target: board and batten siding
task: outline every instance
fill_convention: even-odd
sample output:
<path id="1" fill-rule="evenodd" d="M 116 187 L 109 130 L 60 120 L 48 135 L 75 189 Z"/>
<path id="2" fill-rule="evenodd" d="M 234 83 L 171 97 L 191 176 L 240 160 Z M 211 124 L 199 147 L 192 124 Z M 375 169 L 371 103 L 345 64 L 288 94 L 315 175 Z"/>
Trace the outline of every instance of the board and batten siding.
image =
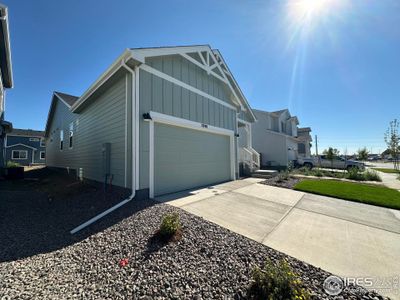
<path id="1" fill-rule="evenodd" d="M 195 93 L 189 90 L 150 73 L 140 69 L 139 78 L 139 115 L 153 111 L 201 123 L 231 130 L 236 130 L 236 110 L 227 107 Z M 155 57 L 146 59 L 146 64 L 162 72 L 232 105 L 230 90 L 225 84 L 192 63 L 178 55 L 168 55 L 170 56 Z M 140 140 L 139 144 L 140 160 L 140 189 L 145 189 L 149 187 L 149 123 L 140 118 Z"/>
<path id="2" fill-rule="evenodd" d="M 117 78 L 113 78 L 114 82 L 93 99 L 94 103 L 86 107 L 78 114 L 72 113 L 69 108 L 58 100 L 55 107 L 54 116 L 49 131 L 49 136 L 46 141 L 47 151 L 47 155 L 46 164 L 49 166 L 67 168 L 78 170 L 82 168 L 84 178 L 104 182 L 102 155 L 102 145 L 105 143 L 111 143 L 111 173 L 113 176 L 113 184 L 119 186 L 124 187 L 125 183 L 125 161 L 126 107 L 126 95 L 127 93 L 126 76 L 120 76 Z M 69 149 L 69 125 L 73 123 L 74 132 L 73 137 L 73 147 Z M 64 145 L 63 150 L 60 150 L 60 130 L 64 130 Z M 128 187 L 132 186 L 128 180 Z"/>

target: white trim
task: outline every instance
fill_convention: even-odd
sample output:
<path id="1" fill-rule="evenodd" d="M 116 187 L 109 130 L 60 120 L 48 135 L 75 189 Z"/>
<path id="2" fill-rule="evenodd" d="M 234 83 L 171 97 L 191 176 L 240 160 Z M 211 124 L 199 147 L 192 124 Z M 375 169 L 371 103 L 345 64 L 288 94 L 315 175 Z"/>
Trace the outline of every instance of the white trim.
<path id="1" fill-rule="evenodd" d="M 56 92 L 54 92 L 53 95 L 55 95 L 60 101 L 61 99 L 61 102 L 65 104 L 68 108 L 71 108 L 71 104 L 70 106 L 67 102 L 66 103 L 64 99 L 62 99 L 62 97 Z"/>
<path id="2" fill-rule="evenodd" d="M 152 120 L 149 125 L 149 196 L 152 200 L 154 197 L 154 148 L 154 120 Z"/>
<path id="3" fill-rule="evenodd" d="M 107 68 L 107 70 L 100 75 L 97 79 L 83 94 L 71 107 L 71 111 L 74 112 L 105 82 L 110 78 L 121 68 L 124 61 L 124 58 L 130 55 L 131 51 L 127 49 Z"/>
<path id="4" fill-rule="evenodd" d="M 31 146 L 30 146 L 20 143 L 17 144 L 15 144 L 7 146 L 4 148 L 9 148 L 17 146 L 23 146 L 29 148 L 33 150 L 37 150 L 38 149 Z"/>
<path id="5" fill-rule="evenodd" d="M 28 150 L 12 150 L 11 155 L 11 160 L 27 160 L 29 159 Z M 14 158 L 14 152 L 24 152 L 26 153 L 26 157 L 24 158 Z M 33 155 L 32 156 L 33 158 Z"/>
<path id="6" fill-rule="evenodd" d="M 11 134 L 7 134 L 7 136 L 18 137 L 34 138 L 40 138 L 38 139 L 43 138 L 44 138 L 43 136 L 39 136 L 23 135 Z"/>
<path id="7" fill-rule="evenodd" d="M 154 170 L 155 166 L 154 161 L 154 156 L 155 152 L 154 145 L 154 122 L 191 129 L 216 134 L 229 136 L 230 140 L 230 158 L 231 180 L 235 180 L 235 172 L 236 167 L 235 162 L 234 139 L 234 131 L 222 128 L 212 126 L 180 118 L 175 117 L 168 115 L 151 111 L 149 113 L 151 118 L 149 125 L 149 197 L 154 198 L 155 185 L 154 184 Z"/>
<path id="8" fill-rule="evenodd" d="M 135 126 L 135 131 L 136 129 L 135 136 L 135 149 L 132 149 L 132 154 L 133 156 L 133 151 L 135 151 L 135 175 L 136 188 L 139 189 L 140 185 L 140 180 L 139 182 L 140 176 L 140 151 L 139 147 L 140 139 L 140 118 L 139 113 L 140 109 L 139 104 L 140 106 L 140 95 L 139 91 L 140 85 L 140 71 L 136 66 L 134 74 L 134 78 L 135 77 L 132 81 L 132 101 L 134 101 L 135 106 L 135 110 L 133 116 L 136 123 Z"/>
<path id="9" fill-rule="evenodd" d="M 225 61 L 222 55 L 219 51 L 220 50 L 212 50 L 212 51 L 220 60 L 220 61 L 219 65 L 223 64 L 226 70 L 227 71 L 221 69 L 222 73 L 230 76 L 233 82 L 241 96 L 241 100 L 242 99 L 244 100 L 240 102 L 244 102 L 244 103 L 254 120 L 256 121 L 257 119 L 251 108 L 249 103 L 248 102 L 236 80 Z M 245 111 L 247 111 L 246 108 Z"/>
<path id="10" fill-rule="evenodd" d="M 237 122 L 247 125 L 251 126 L 251 123 L 242 119 L 238 118 L 237 117 Z"/>
<path id="11" fill-rule="evenodd" d="M 131 84 L 132 92 L 131 90 L 132 96 L 132 108 L 131 106 L 132 112 L 132 148 L 132 189 L 135 189 L 134 194 L 139 185 L 138 186 L 139 181 L 137 177 L 139 176 L 137 161 L 139 161 L 139 137 L 137 133 L 139 130 L 139 102 L 138 104 L 139 99 L 137 96 L 137 91 L 136 84 L 137 78 L 136 74 L 138 73 L 137 66 L 133 69 L 128 66 L 124 61 L 122 65 L 132 76 L 131 80 L 132 80 Z"/>
<path id="12" fill-rule="evenodd" d="M 210 66 L 204 65 L 199 62 L 198 61 L 187 54 L 185 53 L 181 53 L 180 55 L 186 59 L 194 64 L 207 72 L 207 74 L 210 74 L 217 78 L 221 81 L 228 85 L 229 85 L 228 81 L 224 78 L 212 71 L 212 69 Z"/>
<path id="13" fill-rule="evenodd" d="M 39 159 L 41 160 L 45 160 L 45 156 L 43 159 L 42 157 L 42 153 L 46 154 L 45 153 L 45 151 L 40 151 L 40 154 Z"/>
<path id="14" fill-rule="evenodd" d="M 126 73 L 125 78 L 125 140 L 124 138 L 125 144 L 125 155 L 124 174 L 124 186 L 126 189 L 127 185 L 127 169 L 128 145 L 127 141 L 128 133 L 128 73 Z"/>
<path id="15" fill-rule="evenodd" d="M 180 86 L 197 94 L 207 98 L 219 104 L 229 108 L 236 111 L 236 108 L 222 100 L 217 98 L 202 91 L 173 77 L 168 75 L 149 66 L 144 64 L 143 63 L 140 67 L 140 68 L 156 76 L 166 80 L 170 82 Z"/>
<path id="16" fill-rule="evenodd" d="M 153 121 L 160 123 L 182 127 L 213 133 L 217 134 L 226 135 L 234 135 L 234 131 L 227 129 L 213 126 L 193 121 L 164 114 L 152 111 L 150 111 L 150 116 Z"/>

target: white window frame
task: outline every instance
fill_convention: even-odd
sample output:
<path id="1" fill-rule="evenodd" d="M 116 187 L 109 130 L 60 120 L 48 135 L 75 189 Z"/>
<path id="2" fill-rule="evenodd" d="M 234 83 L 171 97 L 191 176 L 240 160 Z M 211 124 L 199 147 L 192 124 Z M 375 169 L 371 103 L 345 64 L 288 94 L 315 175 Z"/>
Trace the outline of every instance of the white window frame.
<path id="1" fill-rule="evenodd" d="M 45 147 L 46 146 L 45 141 L 44 137 L 43 139 L 42 137 L 40 140 L 40 145 L 41 147 Z"/>
<path id="2" fill-rule="evenodd" d="M 45 151 L 40 151 L 40 158 L 39 156 L 40 160 L 45 160 Z M 42 154 L 44 154 L 44 157 L 42 157 Z"/>
<path id="3" fill-rule="evenodd" d="M 32 142 L 39 142 L 40 140 L 40 139 L 36 137 L 33 137 L 29 138 L 29 141 Z"/>
<path id="4" fill-rule="evenodd" d="M 28 160 L 28 151 L 26 150 L 12 150 L 11 157 L 12 160 Z M 27 155 L 26 156 L 25 158 L 14 158 L 14 153 L 17 152 L 23 152 Z"/>
<path id="5" fill-rule="evenodd" d="M 59 147 L 60 151 L 63 151 L 64 147 L 64 131 L 62 128 L 60 131 L 60 138 Z"/>
<path id="6" fill-rule="evenodd" d="M 236 171 L 234 143 L 234 131 L 232 130 L 222 128 L 204 124 L 192 121 L 185 119 L 179 118 L 164 114 L 151 111 L 150 114 L 151 119 L 145 121 L 150 121 L 149 128 L 149 197 L 154 199 L 154 192 L 155 188 L 154 183 L 154 173 L 155 169 L 154 158 L 155 151 L 154 146 L 154 122 L 185 128 L 217 134 L 229 136 L 230 140 L 230 160 L 231 176 L 231 180 L 235 180 L 235 173 Z"/>

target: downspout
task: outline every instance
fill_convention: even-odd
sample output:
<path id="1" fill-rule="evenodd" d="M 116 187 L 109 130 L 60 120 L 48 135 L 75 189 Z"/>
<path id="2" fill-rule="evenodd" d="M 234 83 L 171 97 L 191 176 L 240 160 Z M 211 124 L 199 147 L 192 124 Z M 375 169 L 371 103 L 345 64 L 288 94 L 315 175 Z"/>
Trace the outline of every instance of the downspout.
<path id="1" fill-rule="evenodd" d="M 136 97 L 136 75 L 134 70 L 127 66 L 123 59 L 121 62 L 121 67 L 124 67 L 127 71 L 131 73 L 132 77 L 132 109 L 132 192 L 130 196 L 124 200 L 112 207 L 89 220 L 70 231 L 72 235 L 88 226 L 107 215 L 122 206 L 134 199 L 136 192 L 136 145 L 136 119 L 137 117 L 136 104 L 138 100 Z"/>

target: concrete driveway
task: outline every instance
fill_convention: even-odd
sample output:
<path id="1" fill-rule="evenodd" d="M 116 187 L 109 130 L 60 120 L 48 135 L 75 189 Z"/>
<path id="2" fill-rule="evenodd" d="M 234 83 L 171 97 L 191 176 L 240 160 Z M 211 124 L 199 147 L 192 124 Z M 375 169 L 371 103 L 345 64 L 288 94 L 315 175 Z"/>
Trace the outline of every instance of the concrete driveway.
<path id="1" fill-rule="evenodd" d="M 381 294 L 400 300 L 400 289 L 399 285 L 400 273 L 400 211 L 326 197 L 260 184 L 261 179 L 249 178 L 205 188 L 158 197 L 156 200 L 178 207 L 275 249 L 343 277 L 365 277 L 372 278 L 374 282 L 373 289 L 378 289 Z"/>

